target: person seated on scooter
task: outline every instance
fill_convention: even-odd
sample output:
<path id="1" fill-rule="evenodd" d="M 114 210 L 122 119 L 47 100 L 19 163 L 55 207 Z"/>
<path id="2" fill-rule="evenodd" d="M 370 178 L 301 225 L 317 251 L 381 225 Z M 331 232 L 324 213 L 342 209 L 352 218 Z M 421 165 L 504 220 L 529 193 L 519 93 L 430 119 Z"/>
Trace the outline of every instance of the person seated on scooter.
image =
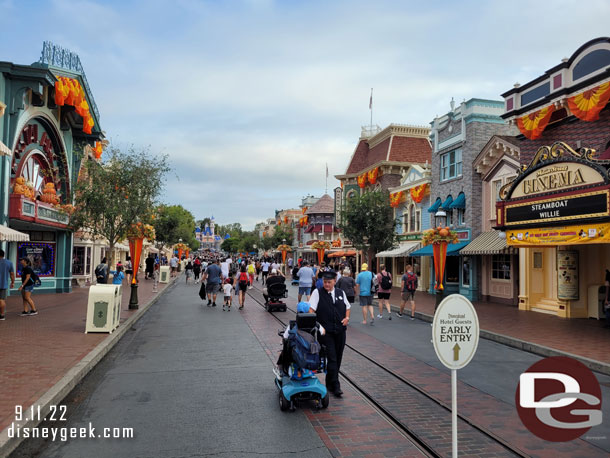
<path id="1" fill-rule="evenodd" d="M 263 289 L 263 295 L 265 299 L 265 304 L 267 304 L 269 300 L 268 289 L 269 286 L 278 283 L 285 283 L 285 277 L 281 273 L 281 272 L 276 269 L 272 269 L 270 275 L 267 279 L 265 285 Z"/>

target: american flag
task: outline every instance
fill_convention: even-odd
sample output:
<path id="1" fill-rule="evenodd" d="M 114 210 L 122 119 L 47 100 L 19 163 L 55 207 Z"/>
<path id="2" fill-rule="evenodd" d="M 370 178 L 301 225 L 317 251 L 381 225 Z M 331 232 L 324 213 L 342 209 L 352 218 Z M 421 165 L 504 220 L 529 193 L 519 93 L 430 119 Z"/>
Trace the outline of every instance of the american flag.
<path id="1" fill-rule="evenodd" d="M 369 109 L 372 109 L 372 105 L 373 101 L 372 97 L 373 93 L 373 88 L 371 88 L 371 92 L 369 104 Z"/>

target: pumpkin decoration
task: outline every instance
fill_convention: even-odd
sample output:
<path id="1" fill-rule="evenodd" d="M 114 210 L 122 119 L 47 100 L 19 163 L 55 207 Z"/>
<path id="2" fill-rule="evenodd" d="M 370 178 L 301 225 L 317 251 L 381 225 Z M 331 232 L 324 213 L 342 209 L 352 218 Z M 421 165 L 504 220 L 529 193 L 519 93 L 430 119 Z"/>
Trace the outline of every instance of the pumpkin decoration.
<path id="1" fill-rule="evenodd" d="M 54 183 L 50 182 L 45 184 L 42 193 L 40 200 L 43 202 L 51 204 L 59 204 L 60 199 L 57 194 Z"/>
<path id="2" fill-rule="evenodd" d="M 26 195 L 27 189 L 25 178 L 21 176 L 16 179 L 13 188 L 13 193 L 16 194 Z"/>
<path id="3" fill-rule="evenodd" d="M 460 240 L 458 240 L 457 232 L 452 230 L 448 227 L 443 227 L 439 227 L 431 229 L 424 231 L 423 236 L 423 244 L 426 245 L 443 242 L 450 243 L 456 243 Z"/>

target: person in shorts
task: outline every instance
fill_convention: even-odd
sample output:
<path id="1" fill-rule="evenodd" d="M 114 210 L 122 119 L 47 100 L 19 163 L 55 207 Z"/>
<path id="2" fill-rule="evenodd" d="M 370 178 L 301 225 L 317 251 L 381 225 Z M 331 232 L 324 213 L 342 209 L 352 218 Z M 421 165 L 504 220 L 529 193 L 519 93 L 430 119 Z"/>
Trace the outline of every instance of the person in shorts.
<path id="1" fill-rule="evenodd" d="M 14 289 L 15 276 L 14 269 L 13 265 L 11 261 L 4 258 L 5 252 L 0 248 L 0 321 L 5 320 L 5 316 L 6 300 L 9 287 Z M 10 283 L 8 282 L 10 277 Z"/>
<path id="2" fill-rule="evenodd" d="M 21 273 L 22 285 L 18 288 L 21 292 L 23 301 L 23 311 L 20 316 L 33 316 L 39 314 L 31 297 L 31 293 L 33 292 L 35 284 L 33 278 L 34 271 L 32 270 L 30 260 L 26 258 L 22 258 L 20 261 L 21 265 Z M 30 310 L 27 309 L 29 305 Z"/>
<path id="3" fill-rule="evenodd" d="M 410 265 L 408 265 L 405 273 L 402 277 L 401 284 L 401 299 L 400 311 L 396 313 L 399 317 L 403 317 L 403 312 L 406 305 L 407 301 L 411 301 L 411 315 L 410 319 L 414 320 L 415 307 L 415 303 L 414 296 L 418 285 L 418 281 L 417 276 L 413 271 L 413 267 Z"/>
<path id="4" fill-rule="evenodd" d="M 377 283 L 379 286 L 378 292 L 379 306 L 379 313 L 377 318 L 382 319 L 383 317 L 383 308 L 385 304 L 388 314 L 390 321 L 392 318 L 390 304 L 389 299 L 390 299 L 392 284 L 392 277 L 390 273 L 386 269 L 385 264 L 381 264 L 380 267 L 381 272 L 377 274 Z"/>
<path id="5" fill-rule="evenodd" d="M 206 287 L 206 291 L 208 298 L 208 306 L 216 307 L 216 298 L 218 293 L 221 289 L 222 279 L 223 279 L 222 272 L 219 259 L 216 259 L 214 263 L 210 264 L 207 268 L 205 273 Z"/>
<path id="6" fill-rule="evenodd" d="M 362 263 L 361 270 L 356 279 L 356 293 L 359 297 L 359 302 L 362 308 L 363 316 L 363 324 L 367 324 L 367 313 L 369 314 L 371 319 L 370 324 L 374 325 L 374 313 L 372 303 L 373 298 L 372 293 L 373 273 L 368 271 L 368 264 Z"/>
<path id="7" fill-rule="evenodd" d="M 232 298 L 233 288 L 232 279 L 229 278 L 228 277 L 223 285 L 224 298 L 223 311 L 230 311 L 230 308 L 232 304 Z"/>
<path id="8" fill-rule="evenodd" d="M 302 266 L 297 273 L 297 276 L 299 279 L 298 302 L 300 302 L 303 295 L 307 296 L 307 301 L 309 301 L 311 293 L 311 289 L 313 284 L 314 276 L 315 276 L 313 270 L 309 266 L 307 261 L 303 261 Z"/>

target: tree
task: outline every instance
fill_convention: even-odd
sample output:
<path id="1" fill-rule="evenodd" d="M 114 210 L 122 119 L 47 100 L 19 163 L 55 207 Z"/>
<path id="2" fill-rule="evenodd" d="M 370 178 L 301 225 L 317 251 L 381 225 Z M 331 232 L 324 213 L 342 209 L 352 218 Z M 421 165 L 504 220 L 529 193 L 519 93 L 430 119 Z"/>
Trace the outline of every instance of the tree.
<path id="1" fill-rule="evenodd" d="M 357 249 L 366 251 L 368 263 L 372 263 L 376 253 L 389 249 L 397 242 L 397 236 L 395 230 L 396 221 L 393 215 L 393 211 L 390 204 L 388 191 L 376 191 L 367 193 L 362 196 L 351 199 L 343 214 L 343 223 L 341 227 L 344 235 Z"/>
<path id="2" fill-rule="evenodd" d="M 161 205 L 157 207 L 155 218 L 153 222 L 157 236 L 157 242 L 173 245 L 178 243 L 180 239 L 192 249 L 199 249 L 199 243 L 195 236 L 195 221 L 192 213 L 187 210 L 180 205 L 173 205 L 171 206 Z"/>
<path id="3" fill-rule="evenodd" d="M 85 230 L 95 237 L 103 237 L 109 241 L 112 265 L 114 262 L 113 246 L 123 239 L 130 224 L 137 221 L 148 223 L 152 222 L 152 210 L 161 191 L 164 176 L 169 170 L 167 155 L 156 157 L 146 150 L 137 150 L 130 148 L 126 153 L 117 148 L 111 148 L 109 161 L 101 164 L 93 160 L 87 160 L 83 165 L 83 173 L 75 188 L 75 211 L 71 217 L 70 224 L 73 230 Z"/>

